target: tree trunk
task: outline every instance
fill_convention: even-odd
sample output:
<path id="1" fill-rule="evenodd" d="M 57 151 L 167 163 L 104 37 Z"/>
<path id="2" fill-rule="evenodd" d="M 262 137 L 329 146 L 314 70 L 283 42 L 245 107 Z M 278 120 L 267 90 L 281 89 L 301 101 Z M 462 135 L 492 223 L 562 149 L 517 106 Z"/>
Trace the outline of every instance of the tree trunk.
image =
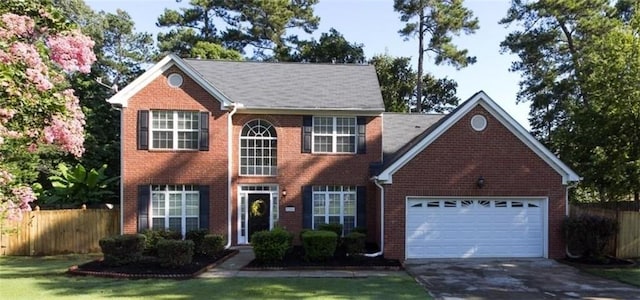
<path id="1" fill-rule="evenodd" d="M 424 7 L 421 7 L 419 14 L 419 29 L 418 33 L 419 45 L 418 68 L 417 74 L 416 97 L 416 110 L 418 113 L 422 113 L 422 81 L 423 67 L 424 47 L 423 42 L 424 44 L 424 28 L 425 24 L 424 19 Z"/>

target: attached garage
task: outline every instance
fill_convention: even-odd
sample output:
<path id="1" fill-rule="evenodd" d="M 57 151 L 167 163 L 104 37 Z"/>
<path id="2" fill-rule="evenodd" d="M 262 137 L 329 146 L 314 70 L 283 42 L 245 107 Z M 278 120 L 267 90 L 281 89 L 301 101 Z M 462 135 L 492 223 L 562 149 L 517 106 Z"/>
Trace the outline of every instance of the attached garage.
<path id="1" fill-rule="evenodd" d="M 546 199 L 540 198 L 435 198 L 426 197 L 408 197 L 406 205 L 406 258 L 464 258 L 487 257 L 546 257 Z"/>

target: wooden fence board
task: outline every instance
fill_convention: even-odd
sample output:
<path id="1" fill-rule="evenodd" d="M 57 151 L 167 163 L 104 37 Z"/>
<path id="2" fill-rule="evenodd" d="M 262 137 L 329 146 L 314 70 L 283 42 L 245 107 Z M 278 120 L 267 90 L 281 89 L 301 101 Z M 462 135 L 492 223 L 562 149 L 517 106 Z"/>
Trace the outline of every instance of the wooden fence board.
<path id="1" fill-rule="evenodd" d="M 51 255 L 71 253 L 88 253 L 100 251 L 98 242 L 100 238 L 111 235 L 119 234 L 119 212 L 116 208 L 112 210 L 104 209 L 68 209 L 66 210 L 49 210 L 35 211 L 24 213 L 22 220 L 6 224 L 4 228 L 0 228 L 0 255 Z M 17 228 L 16 232 L 3 233 L 7 228 Z"/>

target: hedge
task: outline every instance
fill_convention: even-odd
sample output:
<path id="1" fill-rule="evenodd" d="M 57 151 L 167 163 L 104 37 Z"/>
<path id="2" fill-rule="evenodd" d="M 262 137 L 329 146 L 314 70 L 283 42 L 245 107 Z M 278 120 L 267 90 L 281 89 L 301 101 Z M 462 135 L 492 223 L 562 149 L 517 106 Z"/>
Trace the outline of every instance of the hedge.
<path id="1" fill-rule="evenodd" d="M 263 231 L 255 232 L 251 237 L 251 243 L 256 260 L 260 262 L 267 262 L 282 261 L 287 251 L 291 246 L 292 234 L 281 228 L 275 228 L 270 231 Z"/>
<path id="2" fill-rule="evenodd" d="M 113 266 L 118 266 L 139 261 L 141 259 L 145 246 L 145 236 L 140 234 L 126 234 L 124 235 L 119 235 L 103 238 L 99 240 L 99 246 L 100 246 L 104 256 L 104 263 Z"/>
<path id="3" fill-rule="evenodd" d="M 317 231 L 311 231 L 305 232 L 302 236 L 302 240 L 305 253 L 305 259 L 312 261 L 324 261 L 334 255 L 337 246 L 338 236 L 334 231 L 319 230 Z"/>
<path id="4" fill-rule="evenodd" d="M 180 240 L 162 239 L 157 243 L 158 249 L 158 259 L 160 263 L 163 267 L 175 268 L 183 266 L 192 262 L 194 251 L 194 242 L 190 240 Z"/>

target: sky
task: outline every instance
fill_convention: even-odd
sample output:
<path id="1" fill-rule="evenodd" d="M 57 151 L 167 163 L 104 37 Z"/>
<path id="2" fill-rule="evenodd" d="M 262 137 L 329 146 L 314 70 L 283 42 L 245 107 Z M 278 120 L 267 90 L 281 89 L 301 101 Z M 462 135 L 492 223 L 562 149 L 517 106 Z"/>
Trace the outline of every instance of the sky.
<path id="1" fill-rule="evenodd" d="M 529 103 L 516 103 L 516 95 L 521 74 L 508 71 L 511 64 L 517 57 L 507 53 L 501 54 L 499 45 L 508 33 L 515 30 L 498 24 L 499 20 L 504 17 L 509 6 L 509 0 L 467 0 L 464 5 L 471 10 L 478 19 L 480 28 L 472 35 L 461 35 L 453 39 L 457 47 L 469 49 L 469 54 L 477 57 L 477 64 L 458 70 L 449 66 L 436 66 L 430 58 L 425 59 L 424 70 L 433 73 L 439 78 L 447 77 L 458 82 L 457 96 L 464 101 L 480 90 L 485 92 L 526 129 L 530 128 L 528 120 Z M 393 56 L 411 57 L 415 69 L 417 69 L 417 53 L 418 43 L 416 39 L 405 40 L 397 33 L 403 26 L 399 13 L 393 11 L 393 0 L 321 0 L 314 8 L 315 14 L 320 17 L 319 28 L 310 36 L 300 35 L 300 38 L 318 38 L 320 34 L 334 28 L 344 35 L 346 40 L 362 44 L 367 58 L 386 53 Z M 85 0 L 86 4 L 96 11 L 115 12 L 117 8 L 128 12 L 135 23 L 136 31 L 141 32 L 157 33 L 161 30 L 154 24 L 166 8 L 175 9 L 188 6 L 189 0 L 184 0 L 179 3 L 173 0 Z"/>

